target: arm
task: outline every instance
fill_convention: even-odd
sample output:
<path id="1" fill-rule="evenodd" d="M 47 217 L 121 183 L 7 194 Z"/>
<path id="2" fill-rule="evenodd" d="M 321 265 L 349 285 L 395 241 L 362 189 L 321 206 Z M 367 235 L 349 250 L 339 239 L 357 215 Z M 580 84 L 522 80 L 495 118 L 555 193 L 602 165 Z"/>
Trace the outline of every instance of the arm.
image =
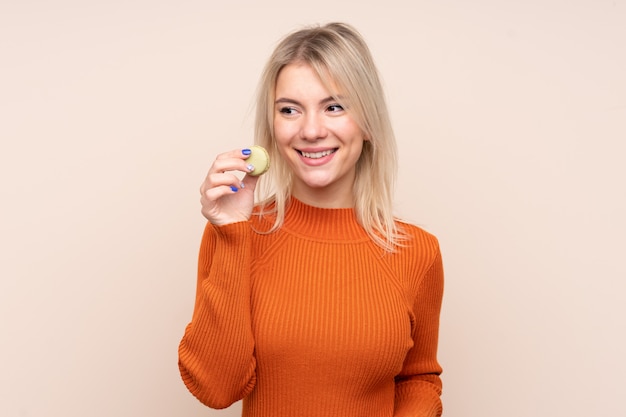
<path id="1" fill-rule="evenodd" d="M 251 328 L 250 307 L 250 297 L 251 229 L 248 222 L 239 222 L 221 226 L 207 224 L 202 241 L 199 257 L 196 299 L 192 320 L 188 325 L 179 346 L 179 367 L 182 378 L 189 391 L 206 405 L 213 408 L 224 408 L 246 396 L 254 388 L 256 361 L 254 355 L 254 341 Z"/>
<path id="2" fill-rule="evenodd" d="M 437 417 L 442 415 L 442 405 L 440 399 L 442 384 L 439 376 L 442 370 L 437 360 L 438 330 L 443 291 L 443 269 L 441 256 L 438 249 L 436 257 L 421 281 L 415 300 L 413 309 L 415 320 L 413 335 L 414 345 L 407 355 L 401 372 L 396 378 L 395 409 L 394 417 Z"/>

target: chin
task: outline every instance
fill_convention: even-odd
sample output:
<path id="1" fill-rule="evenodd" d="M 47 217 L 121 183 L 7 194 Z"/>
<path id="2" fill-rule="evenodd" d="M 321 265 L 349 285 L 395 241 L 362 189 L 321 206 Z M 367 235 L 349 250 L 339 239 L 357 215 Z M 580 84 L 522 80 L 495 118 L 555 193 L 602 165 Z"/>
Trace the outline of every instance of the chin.
<path id="1" fill-rule="evenodd" d="M 328 181 L 303 181 L 304 185 L 310 188 L 317 189 L 322 189 L 330 185 L 332 183 Z"/>

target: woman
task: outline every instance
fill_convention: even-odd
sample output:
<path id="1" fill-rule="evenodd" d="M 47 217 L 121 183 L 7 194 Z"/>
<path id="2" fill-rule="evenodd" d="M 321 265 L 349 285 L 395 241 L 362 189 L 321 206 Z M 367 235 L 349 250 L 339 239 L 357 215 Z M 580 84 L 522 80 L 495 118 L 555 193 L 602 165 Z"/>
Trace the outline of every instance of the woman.
<path id="1" fill-rule="evenodd" d="M 370 52 L 360 35 L 348 25 L 335 23 L 293 32 L 278 45 L 263 72 L 257 101 L 256 142 L 269 150 L 272 167 L 263 177 L 246 176 L 240 181 L 231 171 L 249 172 L 254 168 L 247 164 L 249 149 L 229 151 L 216 157 L 201 188 L 202 213 L 208 220 L 200 249 L 196 300 L 193 316 L 179 347 L 179 368 L 186 386 L 202 403 L 214 408 L 224 408 L 243 398 L 243 415 L 259 417 L 441 416 L 441 368 L 436 358 L 443 279 L 441 256 L 436 238 L 415 226 L 395 220 L 392 213 L 392 190 L 396 164 L 394 139 L 381 85 Z M 255 205 L 255 189 L 260 203 Z"/>

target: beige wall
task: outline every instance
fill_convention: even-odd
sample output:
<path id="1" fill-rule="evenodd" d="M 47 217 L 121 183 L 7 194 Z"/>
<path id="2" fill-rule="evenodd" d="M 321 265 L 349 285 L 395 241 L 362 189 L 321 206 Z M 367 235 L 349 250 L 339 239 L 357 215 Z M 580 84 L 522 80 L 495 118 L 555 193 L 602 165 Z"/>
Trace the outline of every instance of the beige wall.
<path id="1" fill-rule="evenodd" d="M 8 417 L 237 416 L 239 408 L 216 412 L 202 407 L 186 390 L 178 377 L 176 348 L 192 309 L 197 249 L 203 222 L 199 212 L 198 187 L 215 153 L 251 143 L 251 103 L 260 68 L 279 36 L 305 23 L 345 20 L 357 26 L 368 39 L 385 81 L 402 154 L 397 198 L 400 214 L 439 235 L 444 251 L 447 277 L 441 336 L 447 417 L 612 416 L 626 415 L 622 394 L 626 383 L 624 306 L 626 203 L 624 158 L 626 149 L 626 4 L 623 0 L 433 1 L 323 1 L 313 2 L 258 1 L 14 1 L 0 1 L 0 211 L 0 415 Z"/>

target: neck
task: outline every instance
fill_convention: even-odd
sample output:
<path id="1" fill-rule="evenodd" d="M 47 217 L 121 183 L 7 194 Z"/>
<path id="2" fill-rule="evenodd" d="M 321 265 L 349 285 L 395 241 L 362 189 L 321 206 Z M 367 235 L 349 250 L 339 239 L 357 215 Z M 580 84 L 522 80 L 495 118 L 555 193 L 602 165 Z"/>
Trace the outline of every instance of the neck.
<path id="1" fill-rule="evenodd" d="M 309 205 L 292 195 L 287 211 L 283 227 L 288 230 L 300 235 L 307 236 L 307 238 L 322 241 L 347 241 L 351 242 L 372 240 L 364 229 L 359 223 L 354 208 L 329 208 Z"/>
<path id="2" fill-rule="evenodd" d="M 345 175 L 338 180 L 325 185 L 315 186 L 295 178 L 292 187 L 292 195 L 299 200 L 308 205 L 321 208 L 355 208 L 355 199 L 353 194 L 354 180 L 354 171 L 351 175 Z"/>
<path id="3" fill-rule="evenodd" d="M 308 205 L 321 208 L 354 208 L 354 199 L 351 193 L 343 192 L 333 192 L 326 187 L 317 189 L 307 188 L 305 191 L 294 186 L 292 193 L 293 197 Z"/>

